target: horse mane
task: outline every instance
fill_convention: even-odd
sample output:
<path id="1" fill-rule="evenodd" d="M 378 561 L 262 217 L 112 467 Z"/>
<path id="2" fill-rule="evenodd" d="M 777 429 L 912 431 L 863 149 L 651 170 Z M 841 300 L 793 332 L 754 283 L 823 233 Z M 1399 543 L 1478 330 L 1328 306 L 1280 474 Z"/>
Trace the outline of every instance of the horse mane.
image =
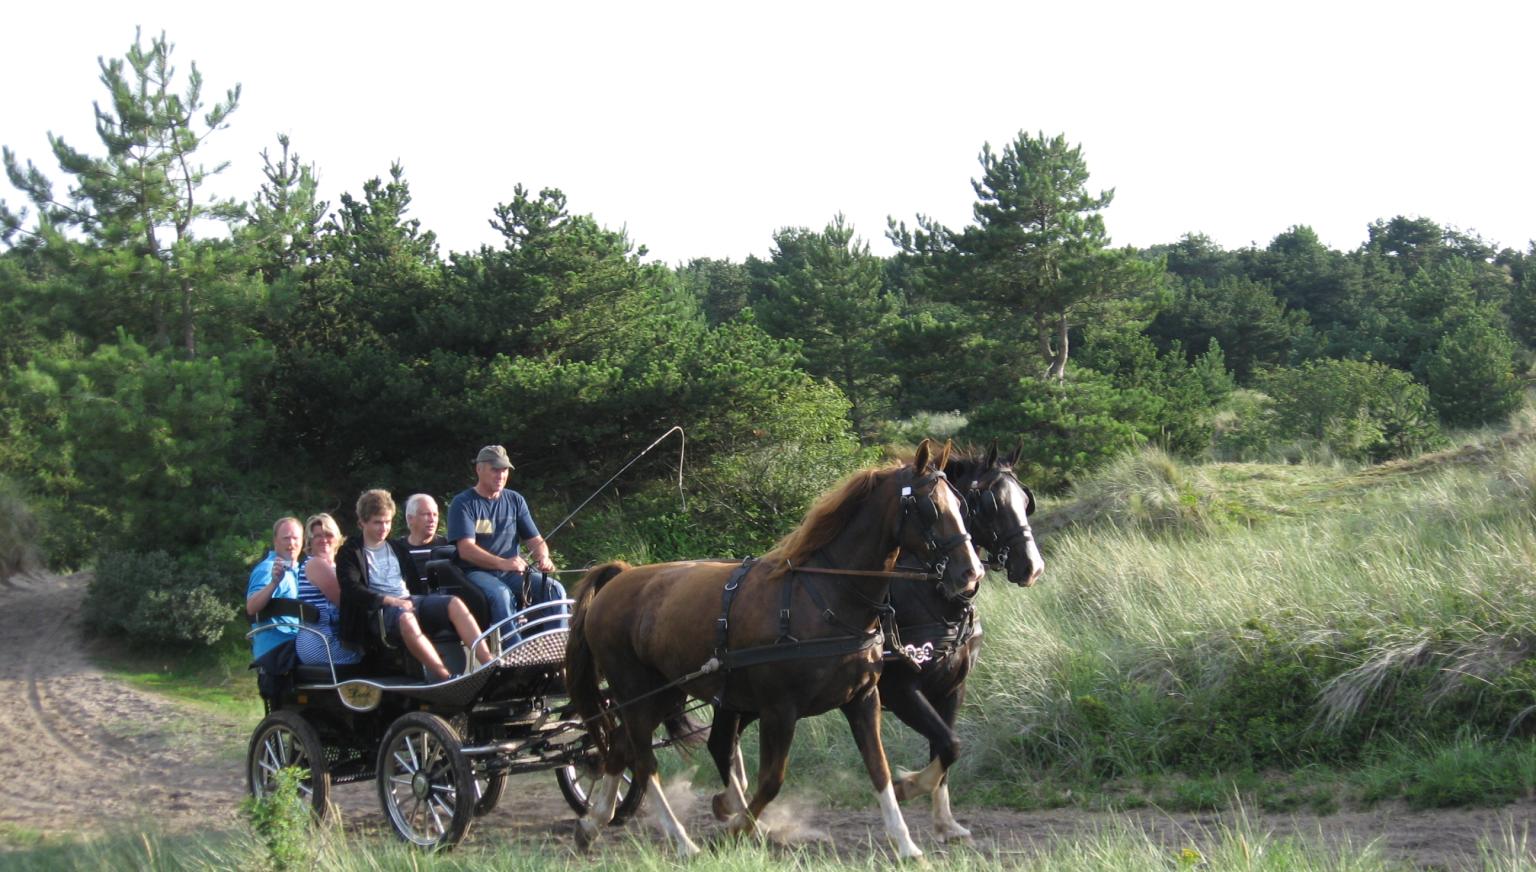
<path id="1" fill-rule="evenodd" d="M 782 538 L 760 560 L 770 568 L 768 577 L 775 578 L 783 574 L 790 564 L 800 564 L 839 535 L 852 517 L 872 491 L 885 479 L 909 464 L 895 463 L 884 467 L 865 469 L 851 474 L 838 485 L 821 495 L 808 510 L 800 525 Z"/>
<path id="2" fill-rule="evenodd" d="M 988 452 L 973 448 L 960 455 L 951 455 L 945 467 L 946 476 L 958 487 L 963 490 L 969 485 L 969 481 L 978 477 L 992 468 L 988 463 Z M 1012 470 L 1007 457 L 1000 456 L 996 459 L 998 468 Z"/>

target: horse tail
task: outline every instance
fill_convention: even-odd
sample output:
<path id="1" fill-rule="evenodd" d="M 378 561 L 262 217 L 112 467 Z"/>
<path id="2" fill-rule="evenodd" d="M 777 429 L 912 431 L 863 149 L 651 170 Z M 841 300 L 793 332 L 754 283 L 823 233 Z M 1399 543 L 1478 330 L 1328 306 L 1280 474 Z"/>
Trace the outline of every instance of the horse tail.
<path id="1" fill-rule="evenodd" d="M 678 710 L 667 716 L 663 722 L 665 728 L 672 743 L 690 757 L 693 749 L 707 742 L 712 726 L 695 718 L 686 711 Z"/>
<path id="2" fill-rule="evenodd" d="M 588 611 L 593 597 L 611 578 L 632 567 L 623 561 L 614 561 L 590 569 L 572 589 L 572 597 L 575 601 L 571 617 L 566 651 L 565 668 L 567 691 L 576 714 L 584 722 L 599 751 L 606 754 L 610 737 L 617 726 L 612 714 L 603 714 L 605 701 L 599 685 L 599 675 L 585 626 Z"/>

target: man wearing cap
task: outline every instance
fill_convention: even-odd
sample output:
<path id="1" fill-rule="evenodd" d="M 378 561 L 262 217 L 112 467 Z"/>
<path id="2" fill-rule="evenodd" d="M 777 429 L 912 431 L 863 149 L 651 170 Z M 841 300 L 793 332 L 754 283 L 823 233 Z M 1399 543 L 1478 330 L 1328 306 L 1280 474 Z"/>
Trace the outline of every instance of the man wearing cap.
<path id="1" fill-rule="evenodd" d="M 481 449 L 474 460 L 477 484 L 453 497 L 448 514 L 448 540 L 455 544 L 468 581 L 484 592 L 490 604 L 492 624 L 504 621 L 519 609 L 539 603 L 566 598 L 562 585 L 543 573 L 554 572 L 548 547 L 533 521 L 524 497 L 504 486 L 513 467 L 503 446 L 490 444 Z M 502 623 L 503 640 L 516 639 L 516 628 Z M 522 545 L 528 548 L 526 560 L 520 553 Z M 538 572 L 529 572 L 530 565 Z"/>

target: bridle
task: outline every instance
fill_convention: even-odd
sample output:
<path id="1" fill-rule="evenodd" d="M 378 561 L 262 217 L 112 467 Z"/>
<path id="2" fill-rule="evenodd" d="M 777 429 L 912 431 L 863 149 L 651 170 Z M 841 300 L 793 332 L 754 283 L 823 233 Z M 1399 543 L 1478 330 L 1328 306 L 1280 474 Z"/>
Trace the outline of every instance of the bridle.
<path id="1" fill-rule="evenodd" d="M 943 579 L 951 554 L 956 548 L 968 546 L 972 538 L 963 526 L 957 533 L 940 539 L 936 528 L 940 513 L 931 493 L 941 482 L 949 489 L 953 497 L 962 504 L 966 503 L 965 498 L 941 470 L 935 470 L 901 489 L 902 529 L 912 522 L 918 523 L 918 534 L 924 544 L 928 557 L 925 566 L 933 575 Z M 974 590 L 969 594 L 952 592 L 948 586 L 940 584 L 940 589 L 948 599 L 974 597 Z M 920 495 L 913 493 L 915 489 L 928 485 L 928 491 Z"/>
<path id="2" fill-rule="evenodd" d="M 1006 469 L 991 469 L 971 481 L 964 497 L 967 511 L 968 527 L 984 537 L 982 544 L 990 553 L 989 568 L 1005 570 L 1011 549 L 1015 547 L 1027 547 L 1033 540 L 1032 530 L 1027 521 L 1028 512 L 1033 508 L 1033 496 L 1017 479 L 1011 471 Z M 995 528 L 1001 509 L 991 485 L 1006 477 L 1019 487 L 1030 500 L 1025 513 L 1025 521 L 1002 533 Z M 990 477 L 986 487 L 982 487 L 982 481 Z"/>

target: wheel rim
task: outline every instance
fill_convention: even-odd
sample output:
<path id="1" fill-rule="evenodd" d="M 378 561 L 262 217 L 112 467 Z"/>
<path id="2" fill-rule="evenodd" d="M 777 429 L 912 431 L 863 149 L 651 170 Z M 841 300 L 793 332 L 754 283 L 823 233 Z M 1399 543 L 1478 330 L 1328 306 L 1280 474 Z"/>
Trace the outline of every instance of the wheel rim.
<path id="1" fill-rule="evenodd" d="M 448 835 L 457 812 L 459 800 L 452 757 L 439 738 L 426 729 L 411 728 L 398 735 L 387 750 L 386 769 L 380 776 L 385 779 L 388 811 L 398 831 L 413 843 L 424 846 L 437 845 Z M 465 797 L 466 801 L 474 802 L 475 797 Z"/>
<path id="2" fill-rule="evenodd" d="M 313 804 L 314 794 L 310 760 L 298 736 L 285 726 L 279 724 L 270 728 L 262 738 L 259 751 L 253 763 L 252 783 L 255 787 L 256 798 L 260 799 L 271 794 L 275 790 L 277 772 L 284 768 L 295 767 L 304 770 L 305 774 L 299 784 L 300 795 L 306 803 Z"/>
<path id="3" fill-rule="evenodd" d="M 576 765 L 567 765 L 566 771 L 571 787 L 583 804 L 590 810 L 592 799 L 592 794 L 602 777 L 600 767 L 591 767 Z M 631 772 L 626 769 L 623 774 L 621 783 L 615 799 L 615 809 L 622 804 L 624 799 L 633 786 Z"/>

